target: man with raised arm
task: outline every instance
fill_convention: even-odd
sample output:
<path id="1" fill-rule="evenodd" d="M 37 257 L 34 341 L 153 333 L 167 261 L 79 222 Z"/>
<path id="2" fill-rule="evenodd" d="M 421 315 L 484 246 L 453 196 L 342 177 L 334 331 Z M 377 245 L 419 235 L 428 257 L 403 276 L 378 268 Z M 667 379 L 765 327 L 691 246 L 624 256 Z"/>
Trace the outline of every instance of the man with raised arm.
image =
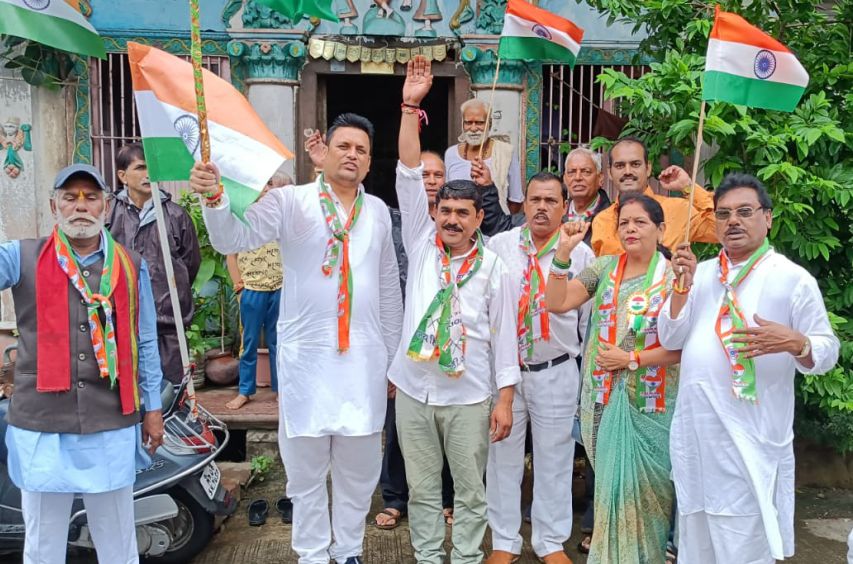
<path id="1" fill-rule="evenodd" d="M 387 397 L 386 373 L 400 336 L 402 302 L 388 210 L 382 200 L 366 194 L 361 183 L 370 168 L 373 126 L 366 118 L 351 113 L 338 116 L 327 133 L 328 145 L 321 172 L 315 182 L 271 192 L 246 210 L 245 223 L 231 213 L 227 194 L 222 193 L 217 166 L 196 162 L 191 175 L 191 188 L 205 197 L 204 217 L 214 248 L 224 254 L 246 251 L 273 241 L 279 242 L 285 279 L 278 325 L 278 373 L 280 377 L 279 444 L 287 476 L 287 495 L 294 501 L 292 544 L 301 564 L 327 564 L 331 558 L 341 564 L 360 564 L 366 517 L 381 468 L 381 437 Z M 330 521 L 326 479 L 331 471 L 332 517 Z"/>
<path id="2" fill-rule="evenodd" d="M 470 180 L 451 181 L 438 189 L 433 223 L 423 182 L 418 126 L 419 106 L 431 87 L 432 78 L 429 61 L 419 55 L 409 63 L 404 86 L 396 188 L 402 216 L 402 235 L 409 261 L 403 335 L 388 377 L 397 386 L 397 422 L 409 486 L 409 522 L 416 561 L 425 564 L 443 563 L 445 530 L 441 494 L 442 453 L 446 454 L 455 486 L 452 564 L 480 564 L 483 556 L 480 547 L 487 524 L 484 473 L 489 443 L 505 439 L 511 431 L 514 387 L 520 379 L 515 340 L 515 317 L 514 282 L 498 256 L 484 247 L 478 228 L 483 218 L 479 190 Z M 493 389 L 498 401 L 492 403 Z"/>

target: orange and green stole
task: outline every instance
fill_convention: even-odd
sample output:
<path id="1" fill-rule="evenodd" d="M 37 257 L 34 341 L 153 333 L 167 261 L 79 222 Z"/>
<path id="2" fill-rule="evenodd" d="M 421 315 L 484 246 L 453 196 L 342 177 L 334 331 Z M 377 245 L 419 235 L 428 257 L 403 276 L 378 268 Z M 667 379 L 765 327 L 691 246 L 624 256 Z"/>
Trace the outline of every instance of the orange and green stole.
<path id="1" fill-rule="evenodd" d="M 450 251 L 436 233 L 435 243 L 439 253 L 441 265 L 440 276 L 440 289 L 428 307 L 417 328 L 410 342 L 407 352 L 408 357 L 416 361 L 429 361 L 437 356 L 440 369 L 449 377 L 461 377 L 465 369 L 466 332 L 462 319 L 459 291 L 476 273 L 483 263 L 484 247 L 481 235 L 477 232 L 475 244 L 460 267 L 455 277 L 452 275 Z"/>
<path id="2" fill-rule="evenodd" d="M 545 306 L 546 279 L 541 269 L 539 260 L 554 248 L 559 239 L 559 229 L 541 249 L 537 251 L 531 237 L 529 225 L 525 225 L 521 228 L 519 246 L 521 251 L 527 259 L 527 265 L 521 283 L 521 291 L 518 309 L 517 334 L 519 357 L 522 364 L 532 358 L 535 341 L 550 341 L 549 315 Z"/>
<path id="3" fill-rule="evenodd" d="M 37 261 L 36 296 L 38 350 L 37 359 L 37 391 L 42 392 L 62 392 L 70 390 L 71 381 L 70 354 L 70 318 L 68 284 L 75 288 L 86 305 L 92 346 L 101 377 L 108 378 L 113 389 L 118 382 L 122 413 L 128 415 L 139 410 L 138 373 L 138 317 L 139 311 L 138 274 L 126 250 L 114 241 L 108 230 L 102 230 L 104 261 L 98 293 L 93 292 L 81 274 L 81 267 L 64 233 L 56 227 L 42 250 Z"/>
<path id="4" fill-rule="evenodd" d="M 627 261 L 627 253 L 622 253 L 603 276 L 596 293 L 590 326 L 598 331 L 598 346 L 593 346 L 590 361 L 594 391 L 596 395 L 596 403 L 607 405 L 611 393 L 613 374 L 595 365 L 599 347 L 604 344 L 617 345 L 618 307 L 627 308 L 628 326 L 635 334 L 635 351 L 639 353 L 661 347 L 657 334 L 657 320 L 666 298 L 666 259 L 658 251 L 651 260 L 643 282 L 643 289 L 629 296 L 626 304 L 619 304 L 618 297 Z M 636 406 L 642 413 L 661 413 L 665 411 L 665 388 L 666 366 L 649 366 L 640 368 L 632 374 L 637 380 Z"/>
<path id="5" fill-rule="evenodd" d="M 757 403 L 756 373 L 753 359 L 746 357 L 738 350 L 746 344 L 733 342 L 734 330 L 746 328 L 748 324 L 737 297 L 735 291 L 771 249 L 766 238 L 761 246 L 752 254 L 731 283 L 728 282 L 729 270 L 729 261 L 724 249 L 720 251 L 718 259 L 719 279 L 725 290 L 723 300 L 716 320 L 715 331 L 722 345 L 731 368 L 732 386 L 733 393 L 736 398 Z"/>
<path id="6" fill-rule="evenodd" d="M 335 203 L 331 195 L 328 191 L 322 174 L 318 180 L 320 205 L 326 222 L 331 232 L 326 248 L 321 268 L 324 275 L 330 277 L 335 267 L 339 265 L 339 277 L 337 302 L 338 306 L 337 314 L 338 322 L 338 342 L 337 349 L 339 353 L 345 353 L 350 347 L 350 330 L 353 292 L 352 271 L 349 256 L 350 234 L 354 228 L 362 210 L 364 199 L 363 191 L 359 190 L 346 224 L 342 224 L 338 215 Z"/>

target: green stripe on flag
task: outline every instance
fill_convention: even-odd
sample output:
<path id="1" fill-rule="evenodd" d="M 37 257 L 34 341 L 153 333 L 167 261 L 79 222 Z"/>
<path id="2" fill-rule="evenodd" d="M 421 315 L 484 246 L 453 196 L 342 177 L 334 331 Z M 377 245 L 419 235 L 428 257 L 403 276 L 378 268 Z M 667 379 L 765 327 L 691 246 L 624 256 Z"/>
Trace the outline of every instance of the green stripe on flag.
<path id="1" fill-rule="evenodd" d="M 158 138 L 149 137 L 142 140 L 150 180 L 154 182 L 175 181 L 188 181 L 194 163 L 194 159 L 181 139 L 176 137 Z M 230 201 L 230 207 L 233 214 L 242 219 L 247 208 L 258 199 L 260 192 L 223 176 L 222 182 Z"/>
<path id="2" fill-rule="evenodd" d="M 803 87 L 789 84 L 739 76 L 718 71 L 705 71 L 702 100 L 718 100 L 740 105 L 789 112 L 793 111 L 799 102 L 805 90 Z"/>
<path id="3" fill-rule="evenodd" d="M 176 137 L 159 138 L 155 137 L 143 137 L 142 141 L 150 180 L 155 182 L 172 181 L 184 181 L 189 180 L 191 170 L 194 164 L 194 159 L 181 139 Z"/>
<path id="4" fill-rule="evenodd" d="M 40 13 L 0 1 L 0 34 L 6 34 L 32 40 L 42 44 L 66 51 L 83 55 L 97 57 L 102 59 L 107 58 L 103 42 L 100 36 L 77 24 L 68 20 L 50 15 Z"/>
<path id="5" fill-rule="evenodd" d="M 561 62 L 574 66 L 576 58 L 572 51 L 556 43 L 540 38 L 511 36 L 513 37 L 501 37 L 498 54 L 500 58 L 520 60 Z"/>

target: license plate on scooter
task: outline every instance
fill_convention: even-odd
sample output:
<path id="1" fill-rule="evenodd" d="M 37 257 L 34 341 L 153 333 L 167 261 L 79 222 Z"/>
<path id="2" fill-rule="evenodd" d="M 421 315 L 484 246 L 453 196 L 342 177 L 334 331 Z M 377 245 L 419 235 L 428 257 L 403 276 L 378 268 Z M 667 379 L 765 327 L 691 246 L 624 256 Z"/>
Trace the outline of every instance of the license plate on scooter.
<path id="1" fill-rule="evenodd" d="M 216 493 L 221 477 L 220 471 L 214 462 L 210 462 L 205 468 L 200 478 L 200 483 L 208 498 L 212 500 Z"/>

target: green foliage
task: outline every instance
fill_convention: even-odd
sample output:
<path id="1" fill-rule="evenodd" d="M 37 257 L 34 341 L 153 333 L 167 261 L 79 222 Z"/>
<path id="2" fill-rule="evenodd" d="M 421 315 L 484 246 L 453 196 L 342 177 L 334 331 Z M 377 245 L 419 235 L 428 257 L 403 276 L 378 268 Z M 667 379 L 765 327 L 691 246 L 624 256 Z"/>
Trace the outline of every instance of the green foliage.
<path id="1" fill-rule="evenodd" d="M 704 132 L 705 143 L 717 151 L 703 166 L 706 182 L 715 187 L 728 172 L 743 171 L 757 175 L 766 185 L 774 201 L 774 219 L 770 237 L 775 248 L 810 271 L 818 280 L 837 335 L 843 343 L 839 365 L 826 376 L 804 376 L 800 381 L 797 431 L 840 450 L 853 450 L 853 250 L 853 51 L 853 0 L 824 3 L 814 0 L 754 0 L 748 3 L 725 0 L 719 3 L 723 10 L 737 12 L 758 27 L 782 41 L 793 51 L 810 73 L 810 83 L 803 99 L 794 113 L 759 110 L 718 102 L 708 103 Z M 625 132 L 646 139 L 652 160 L 676 152 L 693 155 L 699 112 L 704 56 L 716 2 L 703 0 L 592 0 L 588 2 L 609 16 L 610 21 L 628 22 L 649 34 L 641 45 L 641 54 L 654 59 L 649 72 L 635 80 L 611 68 L 600 77 L 607 98 L 616 100 L 620 113 L 630 120 Z M 592 146 L 607 146 L 609 142 L 598 138 Z"/>
<path id="2" fill-rule="evenodd" d="M 238 305 L 233 290 L 232 283 L 225 264 L 224 256 L 213 249 L 197 197 L 190 193 L 183 193 L 178 202 L 187 212 L 191 219 L 198 237 L 201 257 L 200 267 L 192 287 L 195 307 L 193 322 L 185 332 L 192 357 L 198 359 L 208 350 L 215 348 L 226 350 L 227 344 L 237 340 L 229 337 L 238 333 Z M 209 287 L 210 281 L 214 282 L 215 289 L 211 294 Z"/>
<path id="3" fill-rule="evenodd" d="M 60 88 L 62 83 L 72 77 L 74 66 L 74 55 L 39 43 L 8 35 L 0 35 L 0 59 L 8 69 L 19 69 L 25 82 L 34 86 L 40 86 L 55 90 Z"/>
<path id="4" fill-rule="evenodd" d="M 259 481 L 264 481 L 266 475 L 272 467 L 274 461 L 270 456 L 260 455 L 252 458 L 250 462 L 250 467 L 252 475 L 252 480 L 256 479 Z"/>

